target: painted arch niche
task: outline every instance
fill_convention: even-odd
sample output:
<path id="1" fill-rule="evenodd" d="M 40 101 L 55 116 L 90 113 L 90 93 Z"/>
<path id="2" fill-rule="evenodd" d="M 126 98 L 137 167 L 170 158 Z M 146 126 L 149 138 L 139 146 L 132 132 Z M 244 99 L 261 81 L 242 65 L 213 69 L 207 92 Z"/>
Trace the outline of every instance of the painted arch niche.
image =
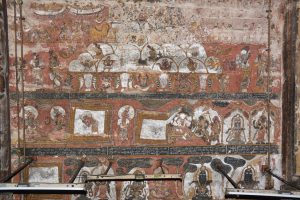
<path id="1" fill-rule="evenodd" d="M 246 112 L 239 109 L 235 109 L 227 114 L 224 119 L 223 124 L 223 140 L 224 144 L 235 145 L 247 144 L 250 140 L 249 127 L 249 114 Z"/>

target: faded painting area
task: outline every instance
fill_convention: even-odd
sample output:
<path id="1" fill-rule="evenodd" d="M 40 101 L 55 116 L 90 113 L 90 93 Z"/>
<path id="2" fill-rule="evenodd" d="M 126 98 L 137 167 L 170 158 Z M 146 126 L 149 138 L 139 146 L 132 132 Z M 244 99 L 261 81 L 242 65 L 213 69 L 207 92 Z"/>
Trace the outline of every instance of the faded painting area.
<path id="1" fill-rule="evenodd" d="M 14 1 L 8 1 L 9 57 L 9 77 L 12 149 L 16 151 L 24 145 L 28 148 L 28 156 L 37 156 L 37 164 L 56 159 L 62 170 L 51 167 L 33 167 L 30 171 L 29 181 L 57 181 L 59 176 L 66 183 L 79 166 L 78 159 L 85 155 L 88 159 L 76 179 L 77 183 L 83 183 L 88 175 L 167 174 L 181 174 L 184 178 L 182 183 L 174 181 L 100 181 L 87 183 L 87 195 L 67 195 L 64 199 L 123 200 L 174 200 L 181 199 L 190 200 L 205 199 L 220 200 L 225 198 L 226 188 L 232 188 L 231 184 L 218 172 L 216 166 L 221 165 L 225 171 L 242 189 L 280 189 L 280 183 L 271 178 L 267 179 L 261 169 L 266 165 L 277 175 L 282 176 L 281 156 L 282 142 L 282 88 L 283 64 L 282 53 L 285 13 L 288 7 L 286 0 L 272 0 L 270 15 L 268 0 L 96 0 L 53 0 L 49 1 L 23 0 L 23 38 L 20 29 L 20 20 L 14 25 Z M 15 55 L 15 44 L 20 48 L 23 43 L 23 64 L 19 52 Z M 24 109 L 20 98 L 23 84 L 25 93 Z M 269 22 L 272 27 L 268 35 Z"/>
<path id="2" fill-rule="evenodd" d="M 166 140 L 166 121 L 160 120 L 144 119 L 142 124 L 142 128 L 140 136 L 141 139 L 161 140 Z"/>
<path id="3" fill-rule="evenodd" d="M 77 135 L 83 135 L 81 136 L 90 135 L 104 135 L 105 115 L 105 111 L 97 111 L 78 109 L 78 107 L 75 111 L 74 130 L 74 134 Z"/>
<path id="4" fill-rule="evenodd" d="M 58 167 L 30 167 L 29 169 L 28 182 L 31 183 L 59 183 L 59 171 Z"/>

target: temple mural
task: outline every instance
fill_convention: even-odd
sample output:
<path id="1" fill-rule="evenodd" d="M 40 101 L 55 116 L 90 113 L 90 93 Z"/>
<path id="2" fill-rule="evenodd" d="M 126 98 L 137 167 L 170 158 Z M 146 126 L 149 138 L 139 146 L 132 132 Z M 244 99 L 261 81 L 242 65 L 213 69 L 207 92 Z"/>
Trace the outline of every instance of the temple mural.
<path id="1" fill-rule="evenodd" d="M 12 148 L 17 151 L 19 147 L 27 146 L 26 154 L 37 157 L 37 166 L 27 175 L 30 180 L 41 179 L 40 174 L 45 174 L 66 183 L 79 166 L 78 159 L 84 155 L 88 159 L 74 182 L 83 183 L 88 175 L 183 174 L 183 180 L 153 181 L 97 181 L 87 183 L 87 195 L 64 195 L 54 197 L 58 199 L 154 200 L 181 199 L 193 200 L 202 199 L 225 199 L 225 188 L 234 188 L 218 170 L 220 166 L 241 188 L 248 189 L 281 188 L 277 180 L 268 180 L 262 170 L 262 166 L 268 165 L 274 174 L 282 176 L 281 157 L 281 127 L 282 57 L 281 52 L 285 1 L 272 1 L 272 11 L 270 41 L 270 49 L 268 49 L 268 1 L 229 0 L 225 1 L 201 0 L 184 1 L 152 0 L 103 0 L 72 1 L 59 0 L 49 1 L 27 0 L 22 3 L 24 18 L 22 32 L 14 27 L 13 1 L 9 1 L 8 24 L 10 33 L 10 96 Z M 14 41 L 19 47 L 23 44 L 24 52 L 22 69 L 14 62 L 21 56 L 14 53 Z M 20 105 L 22 95 L 24 93 L 24 107 Z"/>

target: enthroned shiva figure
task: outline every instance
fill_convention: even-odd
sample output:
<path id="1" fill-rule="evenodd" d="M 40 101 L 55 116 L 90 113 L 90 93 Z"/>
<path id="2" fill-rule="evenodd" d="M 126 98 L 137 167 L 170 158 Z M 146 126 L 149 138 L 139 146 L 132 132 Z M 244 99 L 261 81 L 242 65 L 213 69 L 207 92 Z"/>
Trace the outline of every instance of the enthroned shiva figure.
<path id="1" fill-rule="evenodd" d="M 212 199 L 211 187 L 210 185 L 212 181 L 211 181 L 210 177 L 210 173 L 206 167 L 205 166 L 201 166 L 196 172 L 195 174 L 194 181 L 191 183 L 195 183 L 195 188 L 194 195 L 192 199 L 193 200 L 208 200 Z"/>
<path id="2" fill-rule="evenodd" d="M 259 181 L 256 181 L 256 174 L 254 168 L 252 166 L 248 165 L 243 171 L 242 176 L 239 183 L 237 184 L 241 187 L 239 188 L 248 189 L 258 189 L 258 185 Z"/>

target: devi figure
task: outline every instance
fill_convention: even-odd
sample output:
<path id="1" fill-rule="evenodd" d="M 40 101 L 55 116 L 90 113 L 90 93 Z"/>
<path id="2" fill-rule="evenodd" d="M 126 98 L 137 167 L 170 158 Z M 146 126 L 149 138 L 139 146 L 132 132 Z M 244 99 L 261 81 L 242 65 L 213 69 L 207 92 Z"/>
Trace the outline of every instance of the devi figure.
<path id="1" fill-rule="evenodd" d="M 236 114 L 232 119 L 231 124 L 231 128 L 228 129 L 225 134 L 228 134 L 226 141 L 230 144 L 234 145 L 239 144 L 245 144 L 246 142 L 246 138 L 244 125 L 244 121 L 243 117 L 239 114 Z"/>

